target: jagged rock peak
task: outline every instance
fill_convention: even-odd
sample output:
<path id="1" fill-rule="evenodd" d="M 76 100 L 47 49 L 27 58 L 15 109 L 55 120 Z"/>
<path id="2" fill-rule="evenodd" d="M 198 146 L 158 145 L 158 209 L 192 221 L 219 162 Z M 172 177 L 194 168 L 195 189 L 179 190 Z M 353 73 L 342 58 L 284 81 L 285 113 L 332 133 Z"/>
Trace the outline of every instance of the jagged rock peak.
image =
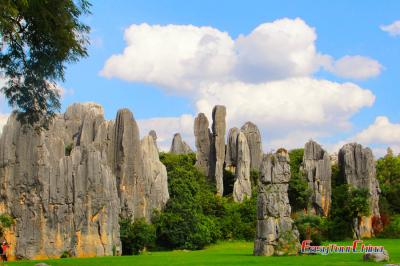
<path id="1" fill-rule="evenodd" d="M 338 163 L 341 175 L 344 179 L 343 181 L 353 187 L 359 189 L 363 188 L 368 190 L 370 195 L 369 200 L 371 215 L 367 217 L 366 216 L 362 217 L 355 222 L 355 236 L 359 239 L 362 237 L 372 237 L 375 233 L 372 224 L 372 220 L 380 221 L 379 204 L 379 198 L 380 190 L 378 181 L 376 178 L 375 162 L 373 154 L 370 148 L 365 148 L 361 145 L 356 143 L 350 143 L 344 145 L 340 150 L 338 156 Z"/>
<path id="2" fill-rule="evenodd" d="M 170 150 L 171 153 L 178 154 L 188 154 L 193 152 L 188 144 L 184 141 L 183 141 L 181 136 L 180 133 L 176 133 L 173 138 Z"/>
<path id="3" fill-rule="evenodd" d="M 155 130 L 150 130 L 148 134 L 153 138 L 154 143 L 157 148 L 158 151 L 157 139 L 157 137 L 158 139 L 157 134 Z"/>
<path id="4" fill-rule="evenodd" d="M 204 113 L 199 113 L 195 119 L 194 124 L 194 131 L 196 151 L 196 166 L 201 172 L 207 176 L 209 176 L 210 172 L 210 152 L 212 136 L 209 127 L 209 122 L 207 118 Z"/>
<path id="5" fill-rule="evenodd" d="M 332 174 L 330 157 L 328 153 L 316 142 L 311 140 L 305 144 L 304 152 L 303 161 L 300 171 L 304 173 L 304 177 L 308 183 L 308 186 L 311 192 L 310 205 L 311 211 L 317 214 L 328 216 L 329 210 L 331 203 L 331 176 Z"/>
<path id="6" fill-rule="evenodd" d="M 242 202 L 245 198 L 250 198 L 252 190 L 251 190 L 250 167 L 250 152 L 245 135 L 241 131 L 237 138 L 237 165 L 235 173 L 235 179 L 233 191 L 233 197 L 234 201 L 238 202 Z"/>
<path id="7" fill-rule="evenodd" d="M 233 173 L 235 172 L 235 170 L 237 163 L 237 148 L 236 143 L 237 145 L 237 139 L 240 132 L 240 130 L 236 127 L 230 129 L 228 133 L 226 149 L 225 162 L 225 168 Z"/>
<path id="8" fill-rule="evenodd" d="M 260 132 L 258 128 L 254 123 L 251 122 L 247 122 L 241 127 L 241 131 L 245 134 L 250 149 L 251 163 L 251 169 L 256 170 L 258 171 L 260 167 L 262 160 L 263 153 L 262 148 L 262 143 L 261 136 Z"/>

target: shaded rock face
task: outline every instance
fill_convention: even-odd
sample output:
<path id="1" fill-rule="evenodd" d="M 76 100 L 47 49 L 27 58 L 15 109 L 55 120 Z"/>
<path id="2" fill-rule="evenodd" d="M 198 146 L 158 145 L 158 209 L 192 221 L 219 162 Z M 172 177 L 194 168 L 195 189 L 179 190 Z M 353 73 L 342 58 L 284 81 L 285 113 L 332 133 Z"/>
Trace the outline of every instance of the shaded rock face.
<path id="1" fill-rule="evenodd" d="M 258 171 L 260 168 L 261 163 L 263 154 L 262 149 L 262 145 L 261 136 L 260 132 L 258 128 L 254 123 L 251 122 L 247 122 L 241 127 L 241 131 L 245 134 L 250 149 L 251 165 L 251 169 L 254 170 Z"/>
<path id="2" fill-rule="evenodd" d="M 13 234 L 11 257 L 34 259 L 57 258 L 65 251 L 69 251 L 72 255 L 81 257 L 111 255 L 114 246 L 120 251 L 119 226 L 119 215 L 148 218 L 153 207 L 162 208 L 169 196 L 166 187 L 166 172 L 155 155 L 156 149 L 152 140 L 150 144 L 141 144 L 136 123 L 131 113 L 127 109 L 119 111 L 115 122 L 104 120 L 102 107 L 96 104 L 89 104 L 76 104 L 69 107 L 64 115 L 58 115 L 48 129 L 39 133 L 20 125 L 12 115 L 4 127 L 0 142 L 0 211 L 8 213 L 14 217 L 16 222 Z"/>
<path id="3" fill-rule="evenodd" d="M 226 149 L 225 160 L 225 166 L 226 170 L 231 172 L 234 173 L 237 165 L 237 141 L 240 130 L 235 127 L 230 129 L 228 133 Z"/>
<path id="4" fill-rule="evenodd" d="M 327 216 L 328 214 L 331 203 L 331 177 L 332 173 L 331 168 L 331 163 L 329 155 L 319 144 L 314 141 L 310 141 L 305 144 L 304 152 L 303 161 L 301 169 L 307 182 L 308 182 L 308 186 L 311 192 L 311 198 L 310 200 L 312 211 L 316 214 Z"/>
<path id="5" fill-rule="evenodd" d="M 339 169 L 341 174 L 345 178 L 344 182 L 355 188 L 361 189 L 361 188 L 369 190 L 369 202 L 371 215 L 367 217 L 361 217 L 361 219 L 355 221 L 355 233 L 357 238 L 366 237 L 372 237 L 374 234 L 372 224 L 372 218 L 375 216 L 379 221 L 380 216 L 379 211 L 379 197 L 380 191 L 379 184 L 376 177 L 375 161 L 371 149 L 367 148 L 363 148 L 360 144 L 355 143 L 351 143 L 343 146 L 340 150 L 338 156 Z"/>
<path id="6" fill-rule="evenodd" d="M 178 133 L 176 133 L 173 138 L 170 150 L 171 153 L 178 154 L 188 154 L 193 152 L 188 144 L 184 141 L 182 139 L 181 135 Z"/>
<path id="7" fill-rule="evenodd" d="M 238 202 L 242 202 L 246 198 L 251 198 L 251 193 L 250 166 L 250 154 L 249 147 L 247 143 L 247 140 L 244 134 L 240 132 L 237 138 L 237 161 L 238 163 L 236 169 L 235 175 L 235 179 L 233 191 L 233 197 L 234 201 Z"/>
<path id="8" fill-rule="evenodd" d="M 212 136 L 211 145 L 210 152 L 211 150 L 210 159 L 210 174 L 209 176 L 214 178 L 218 195 L 223 195 L 223 173 L 225 157 L 225 145 L 226 123 L 225 119 L 226 117 L 226 110 L 225 106 L 218 105 L 213 108 L 212 116 L 213 120 L 212 129 Z"/>
<path id="9" fill-rule="evenodd" d="M 211 142 L 212 136 L 209 127 L 209 122 L 207 118 L 204 113 L 199 113 L 194 122 L 194 131 L 196 150 L 196 166 L 201 172 L 207 176 L 209 176 L 210 170 L 210 154 Z"/>
<path id="10" fill-rule="evenodd" d="M 260 171 L 259 187 L 257 201 L 257 220 L 256 237 L 254 245 L 254 255 L 259 256 L 284 255 L 287 254 L 297 254 L 300 246 L 299 239 L 299 234 L 293 223 L 293 221 L 290 216 L 291 212 L 288 195 L 288 183 L 291 177 L 288 152 L 284 149 L 280 149 L 274 154 L 263 155 Z"/>

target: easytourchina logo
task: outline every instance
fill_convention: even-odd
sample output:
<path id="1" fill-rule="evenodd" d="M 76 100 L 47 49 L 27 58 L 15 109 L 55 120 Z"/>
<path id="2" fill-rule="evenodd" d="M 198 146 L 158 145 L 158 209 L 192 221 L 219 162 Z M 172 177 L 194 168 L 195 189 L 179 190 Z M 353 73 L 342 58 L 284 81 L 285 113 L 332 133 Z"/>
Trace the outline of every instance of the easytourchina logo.
<path id="1" fill-rule="evenodd" d="M 383 253 L 384 249 L 384 246 L 365 245 L 362 240 L 354 240 L 352 245 L 347 246 L 343 246 L 335 244 L 331 244 L 318 246 L 311 246 L 311 240 L 303 240 L 301 247 L 301 253 L 307 254 L 316 253 L 327 255 L 331 253 Z"/>

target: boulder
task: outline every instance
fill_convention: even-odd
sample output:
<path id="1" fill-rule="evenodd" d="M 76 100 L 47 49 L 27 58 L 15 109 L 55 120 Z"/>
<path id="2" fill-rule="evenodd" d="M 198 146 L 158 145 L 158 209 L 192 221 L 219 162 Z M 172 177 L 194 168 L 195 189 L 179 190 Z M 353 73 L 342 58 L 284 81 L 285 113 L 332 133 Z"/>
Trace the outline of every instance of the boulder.
<path id="1" fill-rule="evenodd" d="M 305 144 L 303 160 L 301 168 L 301 171 L 304 175 L 304 177 L 308 183 L 308 187 L 311 191 L 310 206 L 312 212 L 316 214 L 321 215 L 327 216 L 330 208 L 331 202 L 331 163 L 329 155 L 319 144 L 311 140 Z"/>
<path id="2" fill-rule="evenodd" d="M 375 233 L 373 229 L 372 222 L 374 220 L 380 222 L 379 199 L 380 190 L 378 181 L 376 177 L 375 161 L 371 149 L 362 147 L 362 145 L 355 143 L 351 143 L 343 146 L 340 150 L 338 156 L 338 163 L 340 171 L 340 176 L 344 178 L 343 182 L 355 188 L 361 189 L 361 188 L 369 190 L 369 197 L 370 215 L 362 217 L 355 221 L 355 238 L 360 239 L 366 237 L 372 237 Z"/>
<path id="3" fill-rule="evenodd" d="M 300 247 L 299 238 L 299 232 L 293 224 L 293 221 L 290 216 L 291 212 L 288 195 L 288 184 L 291 175 L 290 171 L 289 158 L 287 151 L 283 149 L 279 149 L 275 154 L 270 154 L 264 155 L 261 165 L 257 201 L 257 217 L 256 238 L 254 244 L 254 255 L 258 256 L 287 255 L 297 254 Z"/>
<path id="4" fill-rule="evenodd" d="M 258 128 L 254 123 L 250 122 L 246 122 L 241 128 L 241 131 L 245 134 L 250 149 L 251 165 L 251 169 L 254 170 L 258 171 L 260 167 L 262 160 L 263 153 L 262 148 L 261 134 Z"/>
<path id="5" fill-rule="evenodd" d="M 249 147 L 247 143 L 247 140 L 244 134 L 240 132 L 237 138 L 237 161 L 238 163 L 236 169 L 235 175 L 235 179 L 233 191 L 233 199 L 237 202 L 241 202 L 245 199 L 251 197 L 252 189 L 251 191 L 250 168 L 250 154 Z"/>
<path id="6" fill-rule="evenodd" d="M 192 151 L 189 145 L 184 141 L 183 141 L 181 136 L 179 133 L 175 133 L 173 138 L 170 150 L 170 153 L 177 154 L 187 154 L 192 153 Z"/>
<path id="7" fill-rule="evenodd" d="M 387 250 L 382 251 L 384 252 L 374 253 L 367 253 L 363 254 L 363 260 L 366 261 L 380 262 L 389 261 L 390 259 L 389 254 Z"/>

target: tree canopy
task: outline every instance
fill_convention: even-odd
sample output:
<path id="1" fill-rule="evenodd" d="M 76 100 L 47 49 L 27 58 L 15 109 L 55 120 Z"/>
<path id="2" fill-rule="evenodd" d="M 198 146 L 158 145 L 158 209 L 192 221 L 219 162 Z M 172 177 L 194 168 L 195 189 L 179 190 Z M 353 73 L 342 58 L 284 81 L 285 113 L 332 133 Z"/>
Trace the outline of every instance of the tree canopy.
<path id="1" fill-rule="evenodd" d="M 15 109 L 18 121 L 41 127 L 46 126 L 51 119 L 60 108 L 60 93 L 56 86 L 56 81 L 64 81 L 66 63 L 76 62 L 81 58 L 87 56 L 88 35 L 90 28 L 78 20 L 82 15 L 89 14 L 90 3 L 86 0 L 75 1 L 71 0 L 58 1 L 42 0 L 0 0 L 0 70 L 6 79 L 8 83 L 1 89 L 9 103 Z"/>

